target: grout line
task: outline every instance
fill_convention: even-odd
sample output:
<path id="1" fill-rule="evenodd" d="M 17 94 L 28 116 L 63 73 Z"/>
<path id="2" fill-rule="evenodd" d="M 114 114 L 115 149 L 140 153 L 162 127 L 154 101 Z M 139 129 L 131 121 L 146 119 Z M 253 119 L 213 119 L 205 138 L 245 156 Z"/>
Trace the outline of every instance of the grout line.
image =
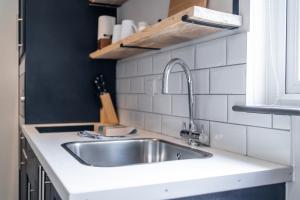
<path id="1" fill-rule="evenodd" d="M 209 75 L 209 94 L 211 94 L 211 89 L 212 91 L 211 86 L 212 88 L 211 77 L 212 72 L 211 74 L 211 69 L 208 69 Z"/>
<path id="2" fill-rule="evenodd" d="M 232 67 L 236 67 L 238 66 L 248 64 L 246 63 L 238 63 L 234 64 L 221 66 L 218 66 L 202 68 L 198 68 L 190 69 L 191 72 L 198 71 L 202 71 L 210 69 L 227 68 Z M 138 74 L 130 76 L 126 76 L 116 77 L 118 79 L 129 79 L 139 77 L 145 77 L 152 76 L 161 75 L 164 73 L 151 73 L 153 74 L 142 75 L 138 75 Z M 179 73 L 183 72 L 182 70 L 180 71 L 174 71 L 170 73 Z M 152 67 L 153 69 L 153 66 Z"/>
<path id="3" fill-rule="evenodd" d="M 227 66 L 228 62 L 228 37 L 226 37 L 225 40 L 225 49 L 226 47 L 225 52 L 225 57 L 226 61 L 225 62 Z"/>
<path id="4" fill-rule="evenodd" d="M 197 67 L 197 46 L 199 45 L 195 44 L 197 45 L 193 45 L 194 51 L 194 69 L 198 68 Z"/>
<path id="5" fill-rule="evenodd" d="M 229 95 L 227 95 L 227 123 L 229 123 L 229 111 L 230 113 L 229 108 Z"/>
<path id="6" fill-rule="evenodd" d="M 274 128 L 274 114 L 271 114 L 271 127 Z"/>
<path id="7" fill-rule="evenodd" d="M 211 135 L 211 121 L 208 121 L 208 129 L 210 130 L 208 130 L 209 144 L 211 147 L 211 140 L 212 142 Z"/>
<path id="8" fill-rule="evenodd" d="M 247 127 L 260 128 L 272 130 L 277 130 L 289 132 L 292 130 L 287 129 L 271 128 L 270 127 L 258 126 L 246 124 L 242 124 L 238 123 L 228 122 L 229 123 L 222 121 L 212 120 L 200 118 L 195 118 L 195 120 L 199 120 L 213 122 L 226 124 L 242 126 Z M 122 108 L 118 108 L 125 111 L 138 112 L 142 112 L 151 114 L 155 114 L 165 116 L 177 118 L 183 118 L 188 119 L 188 117 L 173 115 L 160 113 L 150 112 L 143 111 L 131 109 Z"/>
<path id="9" fill-rule="evenodd" d="M 247 94 L 233 94 L 223 93 L 225 94 L 219 93 L 215 93 L 211 94 L 207 93 L 195 93 L 194 96 L 228 96 L 226 95 L 233 96 L 244 96 Z M 116 94 L 119 95 L 129 95 L 140 94 L 144 94 L 148 95 L 145 93 L 132 93 L 120 92 Z M 168 95 L 187 95 L 189 94 L 181 93 L 169 93 Z"/>
<path id="10" fill-rule="evenodd" d="M 151 74 L 153 74 L 154 70 L 154 56 L 151 56 Z"/>
<path id="11" fill-rule="evenodd" d="M 160 133 L 163 134 L 163 115 L 159 114 L 160 116 L 161 125 L 160 128 Z"/>
<path id="12" fill-rule="evenodd" d="M 246 130 L 246 156 L 248 156 L 248 145 L 249 135 L 248 130 L 249 132 L 248 127 L 247 125 Z"/>

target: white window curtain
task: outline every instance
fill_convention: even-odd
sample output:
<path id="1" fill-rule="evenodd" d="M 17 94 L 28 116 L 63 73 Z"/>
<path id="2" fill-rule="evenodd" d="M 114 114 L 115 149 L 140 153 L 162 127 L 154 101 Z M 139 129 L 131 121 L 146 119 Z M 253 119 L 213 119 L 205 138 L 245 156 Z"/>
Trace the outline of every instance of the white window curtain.
<path id="1" fill-rule="evenodd" d="M 262 105 L 281 104 L 282 98 L 285 93 L 285 86 L 286 44 L 286 0 L 250 0 L 250 29 L 248 35 L 248 42 L 247 49 L 248 53 L 247 60 L 247 105 Z"/>

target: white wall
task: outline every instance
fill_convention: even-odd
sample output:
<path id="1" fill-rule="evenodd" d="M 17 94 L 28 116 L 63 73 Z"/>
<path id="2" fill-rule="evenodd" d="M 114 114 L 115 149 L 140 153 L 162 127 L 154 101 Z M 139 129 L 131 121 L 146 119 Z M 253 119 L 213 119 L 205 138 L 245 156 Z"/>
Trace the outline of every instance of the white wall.
<path id="1" fill-rule="evenodd" d="M 18 102 L 17 104 L 18 96 L 18 74 L 17 51 L 17 26 L 16 22 L 18 2 L 17 0 L 1 0 L 0 3 L 0 77 L 0 150 L 0 200 L 18 200 L 18 126 L 17 122 Z"/>
<path id="2" fill-rule="evenodd" d="M 122 7 L 118 9 L 118 16 L 119 22 L 123 19 L 132 19 L 136 21 L 146 21 L 151 24 L 157 22 L 158 19 L 162 19 L 166 17 L 167 17 L 168 13 L 169 4 L 169 0 L 128 0 Z M 210 0 L 208 6 L 208 8 L 226 12 L 232 12 L 232 0 L 221 1 L 219 0 Z"/>

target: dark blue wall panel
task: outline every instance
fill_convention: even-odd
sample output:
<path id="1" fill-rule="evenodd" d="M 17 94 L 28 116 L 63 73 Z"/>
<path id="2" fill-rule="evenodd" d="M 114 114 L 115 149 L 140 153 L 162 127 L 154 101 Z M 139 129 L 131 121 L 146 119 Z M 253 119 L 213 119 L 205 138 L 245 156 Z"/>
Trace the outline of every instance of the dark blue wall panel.
<path id="1" fill-rule="evenodd" d="M 283 183 L 281 184 L 277 184 L 265 186 L 250 188 L 238 190 L 223 192 L 192 197 L 183 198 L 177 199 L 180 200 L 285 200 L 285 184 Z M 205 185 L 203 186 L 198 186 L 201 187 L 205 187 Z"/>
<path id="2" fill-rule="evenodd" d="M 88 56 L 90 52 L 96 49 L 97 45 L 97 24 L 98 16 L 103 15 L 116 16 L 116 9 L 93 7 L 89 6 L 87 0 L 26 0 L 26 77 L 25 86 L 26 100 L 25 115 L 26 123 L 30 124 L 35 123 L 82 122 L 99 121 L 99 103 L 97 97 L 95 96 L 92 82 L 96 75 L 103 73 L 107 83 L 108 91 L 115 97 L 115 61 L 95 60 L 91 60 Z"/>

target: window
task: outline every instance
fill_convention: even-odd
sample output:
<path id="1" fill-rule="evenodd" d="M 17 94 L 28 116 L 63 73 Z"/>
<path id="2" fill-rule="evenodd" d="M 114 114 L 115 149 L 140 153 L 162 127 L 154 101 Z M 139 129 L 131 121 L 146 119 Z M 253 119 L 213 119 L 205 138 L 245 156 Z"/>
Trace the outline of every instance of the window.
<path id="1" fill-rule="evenodd" d="M 287 57 L 286 84 L 286 90 L 288 94 L 299 94 L 300 92 L 300 53 L 299 49 L 300 45 L 300 17 L 299 13 L 300 9 L 298 0 L 288 0 L 287 5 Z"/>
<path id="2" fill-rule="evenodd" d="M 300 51 L 298 51 L 300 44 L 300 13 L 300 4 L 299 0 L 263 0 L 250 0 L 250 24 L 248 36 L 248 51 L 247 62 L 248 66 L 247 77 L 247 104 L 288 105 L 300 105 Z"/>

